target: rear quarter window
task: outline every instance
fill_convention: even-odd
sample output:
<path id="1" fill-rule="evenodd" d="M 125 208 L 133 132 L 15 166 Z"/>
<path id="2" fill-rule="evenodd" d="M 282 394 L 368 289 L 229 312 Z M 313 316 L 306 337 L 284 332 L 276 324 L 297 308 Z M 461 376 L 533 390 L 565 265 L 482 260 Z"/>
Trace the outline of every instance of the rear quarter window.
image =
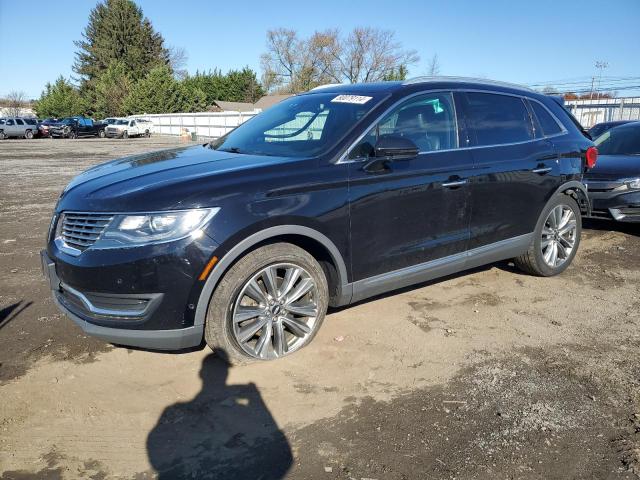
<path id="1" fill-rule="evenodd" d="M 541 128 L 544 135 L 545 136 L 555 135 L 561 133 L 562 129 L 548 111 L 540 104 L 536 101 L 530 100 L 530 104 Z"/>
<path id="2" fill-rule="evenodd" d="M 527 141 L 533 139 L 533 130 L 530 117 L 522 97 L 490 93 L 480 93 L 470 92 L 466 94 L 467 100 L 467 116 L 475 132 L 477 145 L 484 146 L 506 144 Z"/>

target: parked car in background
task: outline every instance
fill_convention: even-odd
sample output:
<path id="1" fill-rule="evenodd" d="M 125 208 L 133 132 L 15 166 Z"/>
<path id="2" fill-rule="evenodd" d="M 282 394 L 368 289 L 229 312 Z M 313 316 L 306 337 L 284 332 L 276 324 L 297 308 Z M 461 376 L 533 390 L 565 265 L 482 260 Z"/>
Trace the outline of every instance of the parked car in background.
<path id="1" fill-rule="evenodd" d="M 105 131 L 107 137 L 126 138 L 136 136 L 144 136 L 149 137 L 151 135 L 153 124 L 147 120 L 138 118 L 136 119 L 119 119 L 107 126 Z"/>
<path id="2" fill-rule="evenodd" d="M 160 349 L 179 349 L 199 345 L 203 339 L 215 350 L 224 349 L 233 361 L 268 360 L 287 356 L 308 344 L 320 329 L 328 306 L 346 305 L 378 294 L 511 257 L 524 271 L 541 276 L 557 275 L 568 267 L 579 249 L 582 213 L 590 211 L 582 173 L 595 163 L 597 152 L 562 105 L 532 90 L 497 82 L 426 77 L 409 81 L 330 86 L 282 101 L 210 144 L 138 155 L 95 166 L 77 177 L 64 189 L 56 205 L 42 261 L 56 304 L 86 332 L 117 344 Z"/>
<path id="3" fill-rule="evenodd" d="M 37 122 L 34 118 L 12 117 L 6 117 L 3 124 L 0 125 L 0 140 L 12 137 L 32 139 L 38 132 Z"/>
<path id="4" fill-rule="evenodd" d="M 612 219 L 623 222 L 640 222 L 640 122 L 628 122 L 623 125 L 610 129 L 595 139 L 599 154 L 597 165 L 585 175 L 585 182 L 588 186 L 588 191 L 592 206 L 592 216 L 602 218 Z"/>
<path id="5" fill-rule="evenodd" d="M 118 117 L 109 117 L 102 120 L 100 122 L 106 125 L 110 125 L 121 119 Z"/>
<path id="6" fill-rule="evenodd" d="M 105 131 L 106 125 L 101 122 L 94 122 L 91 118 L 78 116 L 65 118 L 57 124 L 53 125 L 49 128 L 49 133 L 51 137 L 70 138 L 74 138 L 90 136 L 97 136 L 103 138 L 105 135 Z"/>
<path id="7" fill-rule="evenodd" d="M 602 134 L 608 130 L 615 127 L 629 123 L 634 121 L 631 120 L 621 120 L 617 121 L 602 122 L 597 124 L 593 126 L 587 131 L 592 138 L 595 139 Z"/>
<path id="8" fill-rule="evenodd" d="M 47 118 L 45 119 L 40 121 L 38 125 L 39 135 L 41 137 L 49 137 L 49 129 L 54 125 L 59 123 L 59 120 L 56 118 Z"/>

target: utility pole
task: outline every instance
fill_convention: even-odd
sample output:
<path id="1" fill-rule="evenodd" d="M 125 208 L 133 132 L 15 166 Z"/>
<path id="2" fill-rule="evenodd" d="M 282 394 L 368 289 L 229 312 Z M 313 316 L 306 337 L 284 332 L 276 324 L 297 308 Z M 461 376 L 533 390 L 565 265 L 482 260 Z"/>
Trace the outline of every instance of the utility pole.
<path id="1" fill-rule="evenodd" d="M 608 62 L 604 61 L 596 61 L 595 66 L 599 71 L 598 80 L 598 92 L 600 91 L 602 74 L 604 69 L 608 68 Z"/>

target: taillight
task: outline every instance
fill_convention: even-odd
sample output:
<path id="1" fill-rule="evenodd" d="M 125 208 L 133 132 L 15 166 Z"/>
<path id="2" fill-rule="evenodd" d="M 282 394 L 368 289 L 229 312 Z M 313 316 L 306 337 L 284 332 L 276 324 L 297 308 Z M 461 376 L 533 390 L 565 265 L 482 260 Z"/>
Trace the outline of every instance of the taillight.
<path id="1" fill-rule="evenodd" d="M 597 160 L 598 155 L 598 151 L 596 147 L 591 146 L 587 149 L 586 154 L 586 164 L 587 168 L 591 168 L 595 167 Z"/>

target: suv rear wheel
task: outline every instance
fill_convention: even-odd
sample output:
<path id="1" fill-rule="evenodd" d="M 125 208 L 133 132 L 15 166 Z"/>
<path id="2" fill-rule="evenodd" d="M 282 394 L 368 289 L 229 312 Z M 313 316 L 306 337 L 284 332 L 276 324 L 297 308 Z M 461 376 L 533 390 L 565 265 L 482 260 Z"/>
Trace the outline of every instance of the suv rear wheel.
<path id="1" fill-rule="evenodd" d="M 242 258 L 224 275 L 213 294 L 208 310 L 205 328 L 205 340 L 213 350 L 224 349 L 232 362 L 238 364 L 253 360 L 271 360 L 288 355 L 307 345 L 317 333 L 324 319 L 328 303 L 328 287 L 324 271 L 312 255 L 293 244 L 279 243 L 258 248 Z"/>
<path id="2" fill-rule="evenodd" d="M 33 135 L 34 137 L 32 130 L 27 130 L 24 135 L 26 139 L 33 139 Z"/>
<path id="3" fill-rule="evenodd" d="M 561 193 L 555 195 L 547 205 L 539 218 L 531 245 L 526 253 L 514 259 L 516 266 L 528 273 L 539 276 L 551 276 L 559 274 L 570 265 L 577 251 L 581 236 L 581 213 L 577 202 L 569 195 Z"/>

